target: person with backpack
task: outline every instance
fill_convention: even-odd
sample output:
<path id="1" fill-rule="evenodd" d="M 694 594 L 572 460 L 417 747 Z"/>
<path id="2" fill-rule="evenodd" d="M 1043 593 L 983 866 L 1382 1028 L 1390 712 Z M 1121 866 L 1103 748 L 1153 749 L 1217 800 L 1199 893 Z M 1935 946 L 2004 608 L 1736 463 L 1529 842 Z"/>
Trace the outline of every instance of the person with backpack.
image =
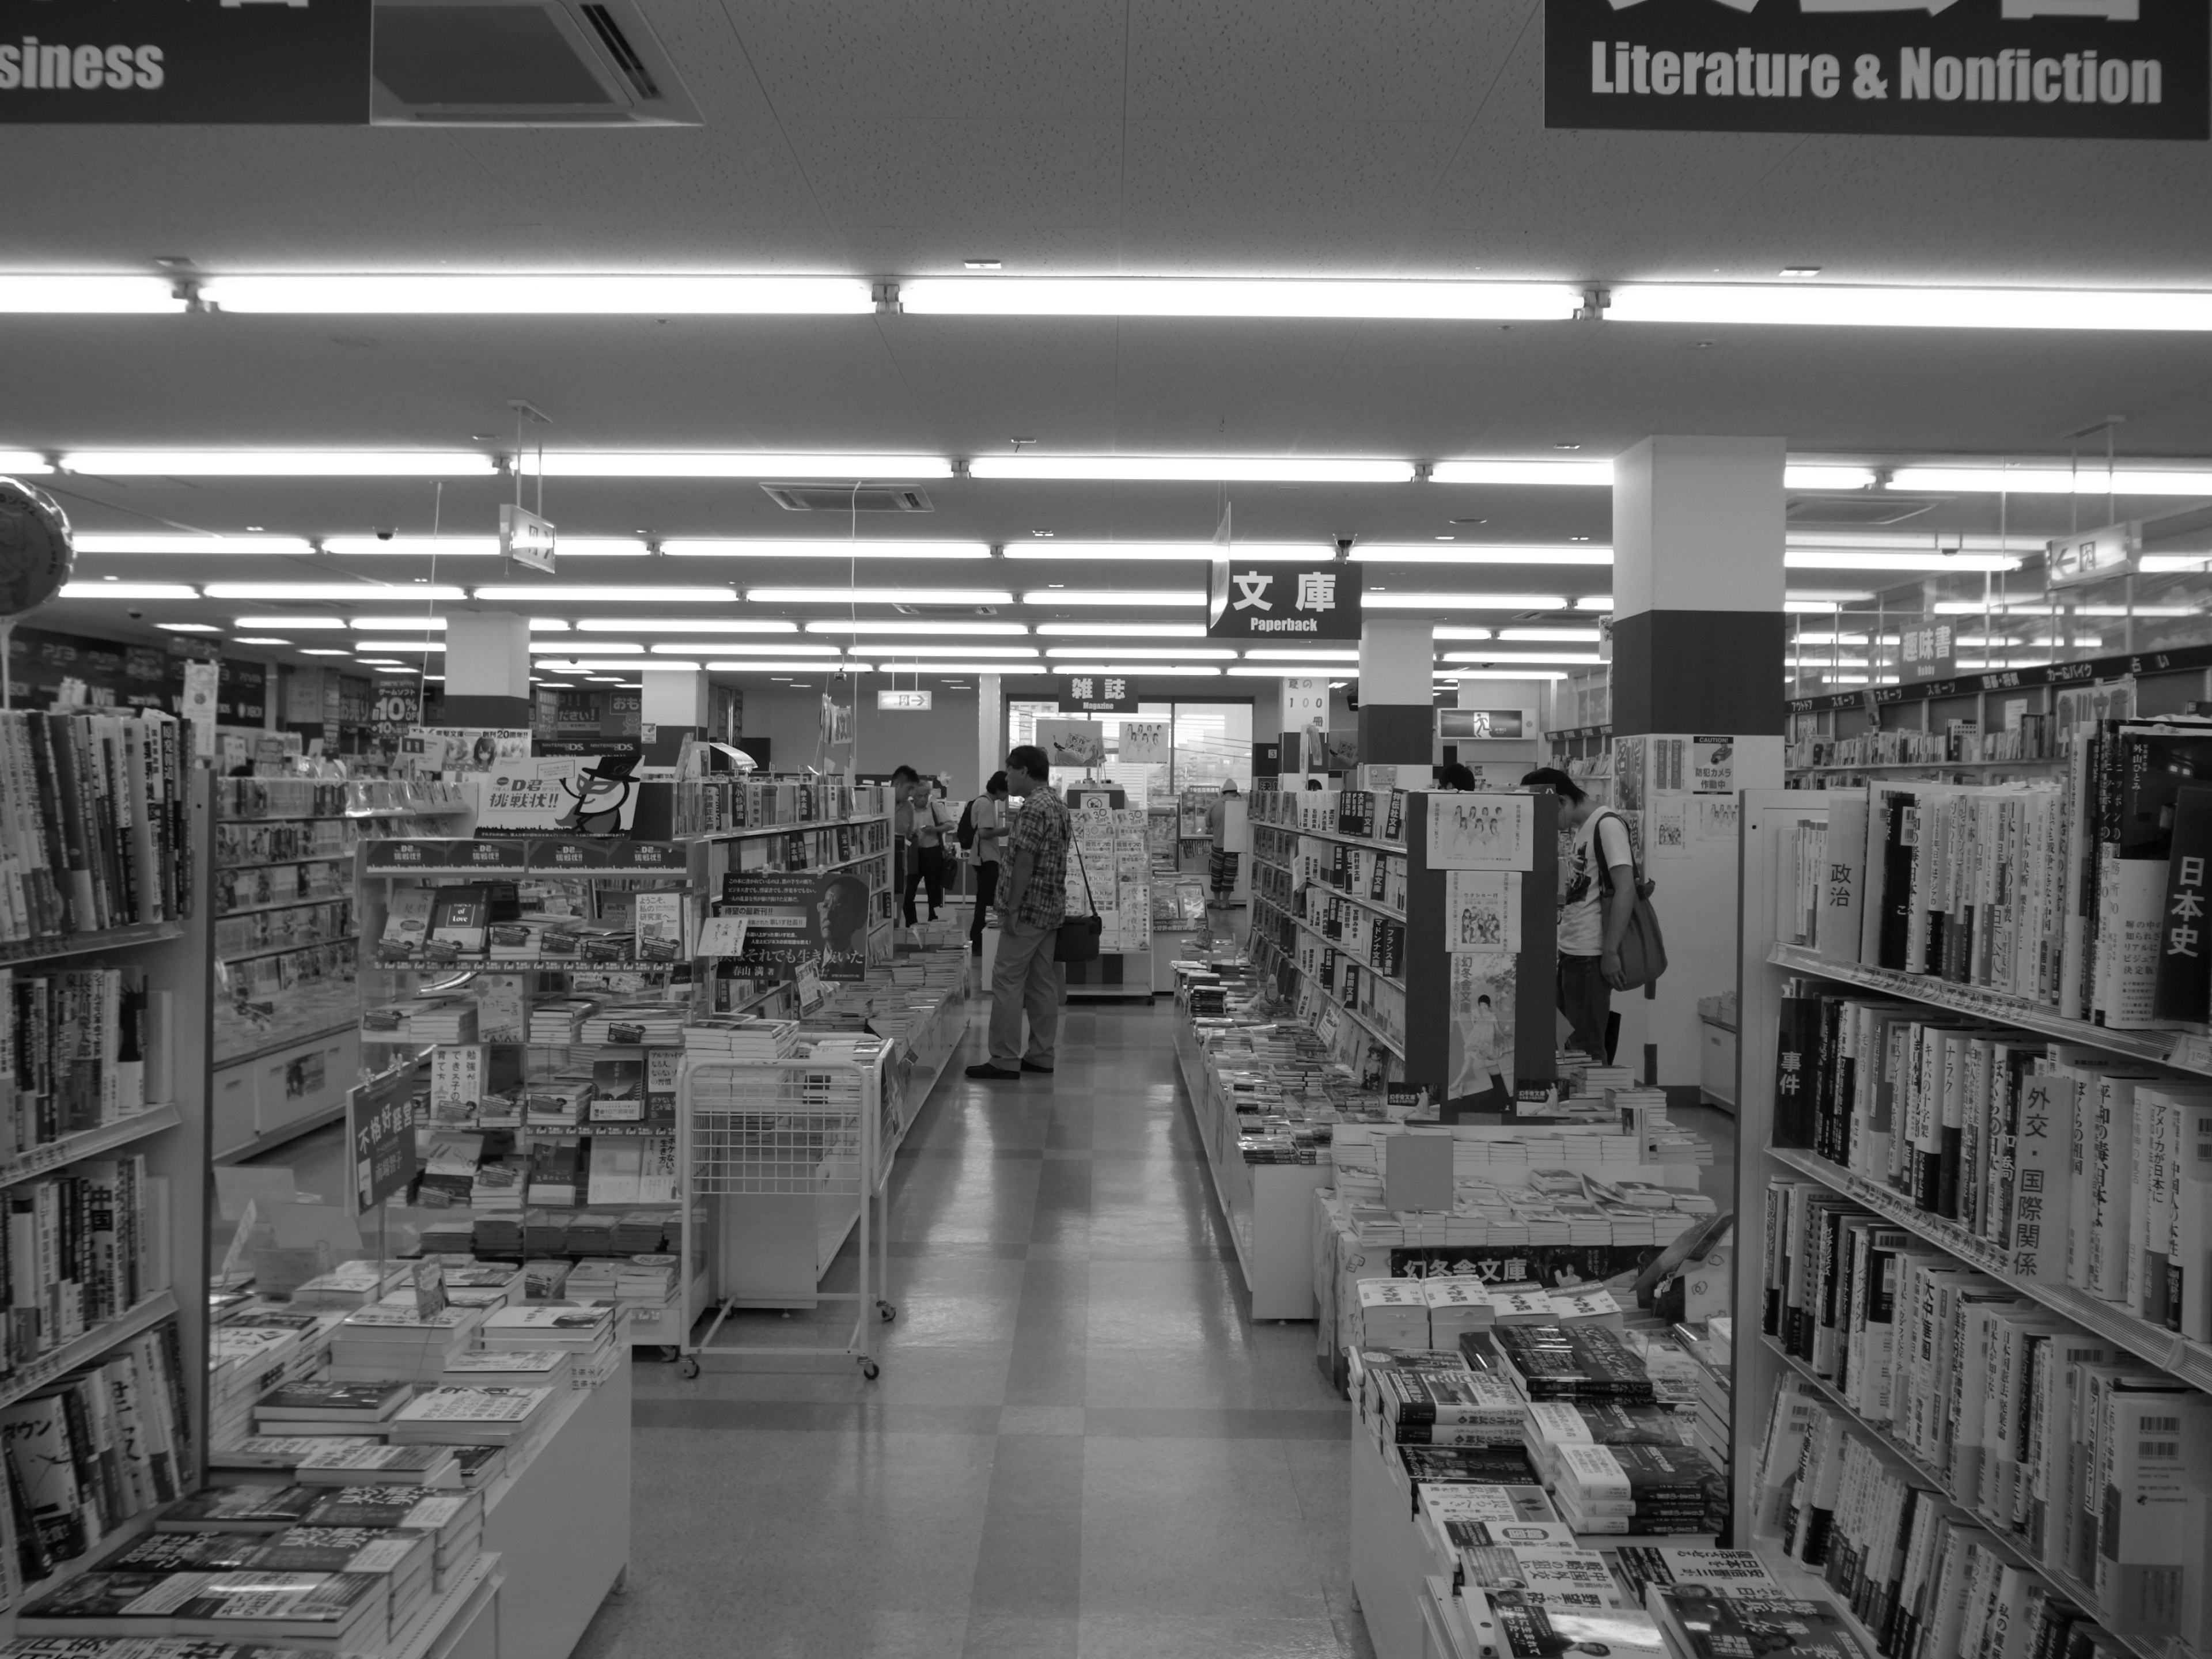
<path id="1" fill-rule="evenodd" d="M 1557 1006 L 1571 1025 L 1575 1047 L 1604 1064 L 1611 1064 L 1610 998 L 1613 989 L 1628 988 L 1620 951 L 1637 909 L 1639 890 L 1633 848 L 1626 820 L 1616 811 L 1602 808 L 1561 769 L 1540 768 L 1522 776 L 1522 787 L 1547 788 L 1560 799 L 1560 828 L 1572 835 L 1572 851 L 1565 862 L 1559 912 Z"/>
<path id="2" fill-rule="evenodd" d="M 1001 852 L 1006 832 L 1007 774 L 1003 769 L 992 775 L 982 793 L 966 804 L 956 830 L 956 839 L 963 854 L 973 858 L 977 875 L 974 912 L 970 932 L 971 956 L 981 956 L 984 924 L 994 905 L 1000 872 Z"/>

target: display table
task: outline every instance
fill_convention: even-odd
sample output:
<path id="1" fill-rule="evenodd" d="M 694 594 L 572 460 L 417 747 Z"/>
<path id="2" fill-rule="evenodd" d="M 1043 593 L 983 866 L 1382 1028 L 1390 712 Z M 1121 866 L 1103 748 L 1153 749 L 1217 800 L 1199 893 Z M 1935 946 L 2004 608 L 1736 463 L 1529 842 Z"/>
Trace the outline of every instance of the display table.
<path id="1" fill-rule="evenodd" d="M 563 1659 L 574 1650 L 605 1596 L 624 1581 L 630 1554 L 631 1366 L 622 1362 L 605 1382 L 574 1391 L 536 1448 L 518 1467 L 507 1469 L 486 1491 L 485 1548 L 500 1555 L 506 1585 L 500 1594 L 496 1622 L 499 1659 Z"/>
<path id="2" fill-rule="evenodd" d="M 1332 1166 L 1325 1162 L 1310 1164 L 1249 1163 L 1239 1152 L 1237 1117 L 1221 1096 L 1187 1018 L 1179 1015 L 1175 1023 L 1175 1045 L 1192 1114 L 1251 1301 L 1252 1319 L 1303 1320 L 1315 1318 L 1312 1218 L 1314 1194 L 1332 1180 Z"/>

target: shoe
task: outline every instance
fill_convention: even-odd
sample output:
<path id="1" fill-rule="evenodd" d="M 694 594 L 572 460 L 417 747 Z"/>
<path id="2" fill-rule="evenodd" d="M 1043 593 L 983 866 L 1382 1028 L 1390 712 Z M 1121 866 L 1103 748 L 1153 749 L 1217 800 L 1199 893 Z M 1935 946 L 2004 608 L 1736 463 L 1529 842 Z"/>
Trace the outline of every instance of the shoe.
<path id="1" fill-rule="evenodd" d="M 1001 1069 L 988 1062 L 969 1066 L 966 1069 L 968 1078 L 981 1080 L 1019 1080 L 1021 1074 L 1019 1071 Z"/>
<path id="2" fill-rule="evenodd" d="M 1049 1075 L 1053 1073 L 1055 1068 L 1051 1066 L 1041 1065 L 1024 1059 L 1021 1062 L 1021 1071 L 1027 1073 L 1036 1073 Z"/>

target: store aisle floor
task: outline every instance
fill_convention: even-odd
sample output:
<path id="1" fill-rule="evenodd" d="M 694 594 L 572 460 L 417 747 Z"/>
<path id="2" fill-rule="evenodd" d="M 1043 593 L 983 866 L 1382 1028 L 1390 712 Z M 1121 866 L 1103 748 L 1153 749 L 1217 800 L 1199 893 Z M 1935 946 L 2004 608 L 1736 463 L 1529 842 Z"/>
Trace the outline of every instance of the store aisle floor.
<path id="1" fill-rule="evenodd" d="M 1255 1326 L 1181 1092 L 1167 1006 L 1117 1003 L 1065 1012 L 1057 1075 L 1008 1085 L 970 1084 L 958 1068 L 982 1055 L 981 1018 L 902 1150 L 893 1182 L 891 1290 L 901 1313 L 884 1338 L 882 1377 L 708 1370 L 688 1382 L 672 1365 L 637 1367 L 633 1555 L 627 1589 L 602 1609 L 577 1659 L 676 1659 L 740 1652 L 750 1659 L 952 1659 L 958 1655 L 1095 1659 L 1323 1659 L 1370 1652 L 1347 1584 L 1347 1413 L 1318 1375 L 1311 1323 Z M 799 1322 L 754 1315 L 745 1340 L 792 1331 Z"/>

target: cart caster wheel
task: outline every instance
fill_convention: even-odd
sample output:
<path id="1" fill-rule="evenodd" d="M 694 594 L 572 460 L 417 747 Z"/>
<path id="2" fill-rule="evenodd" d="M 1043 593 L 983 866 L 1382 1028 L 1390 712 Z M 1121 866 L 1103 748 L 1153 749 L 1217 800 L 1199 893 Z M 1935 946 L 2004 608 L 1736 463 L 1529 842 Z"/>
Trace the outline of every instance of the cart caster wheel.
<path id="1" fill-rule="evenodd" d="M 702 1371 L 698 1360 L 695 1358 L 686 1357 L 679 1361 L 679 1374 L 687 1380 L 697 1378 Z"/>
<path id="2" fill-rule="evenodd" d="M 878 1379 L 880 1374 L 879 1365 L 872 1360 L 862 1360 L 861 1364 L 862 1374 L 865 1379 L 872 1382 Z"/>
<path id="3" fill-rule="evenodd" d="M 878 1304 L 880 1319 L 886 1323 L 894 1321 L 897 1316 L 897 1308 L 895 1304 L 887 1301 L 879 1301 Z"/>

